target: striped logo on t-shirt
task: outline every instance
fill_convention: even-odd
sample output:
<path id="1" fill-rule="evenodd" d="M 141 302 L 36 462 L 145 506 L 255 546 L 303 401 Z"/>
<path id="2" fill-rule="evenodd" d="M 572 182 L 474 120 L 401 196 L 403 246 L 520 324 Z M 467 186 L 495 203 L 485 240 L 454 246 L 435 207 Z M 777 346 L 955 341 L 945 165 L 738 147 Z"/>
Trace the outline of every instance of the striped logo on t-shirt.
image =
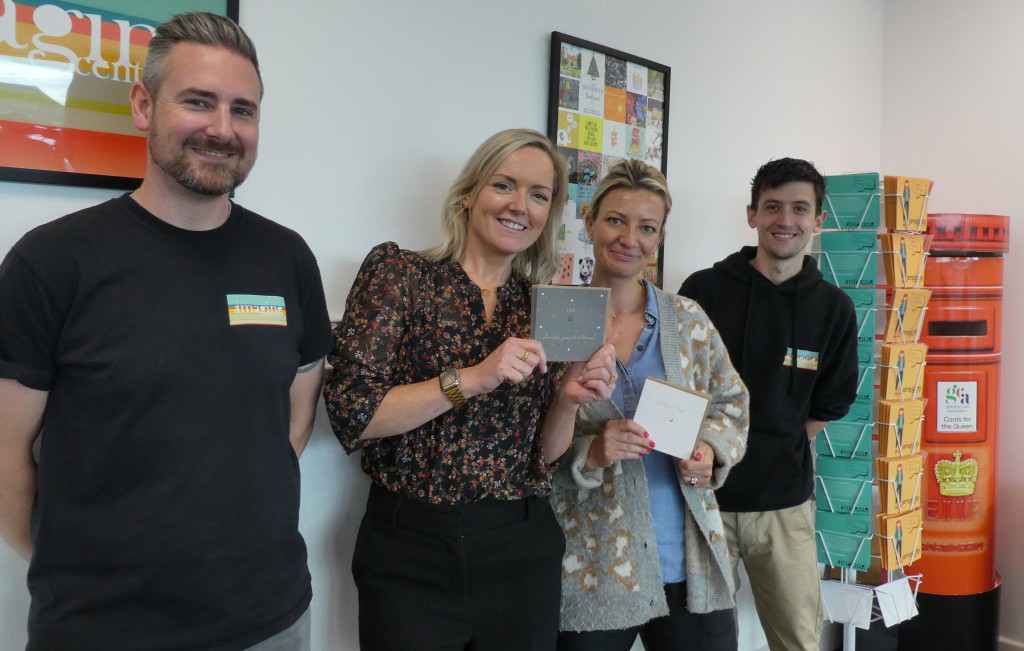
<path id="1" fill-rule="evenodd" d="M 287 318 L 284 297 L 274 296 L 248 295 L 227 295 L 229 326 L 244 325 L 260 325 L 287 326 Z"/>

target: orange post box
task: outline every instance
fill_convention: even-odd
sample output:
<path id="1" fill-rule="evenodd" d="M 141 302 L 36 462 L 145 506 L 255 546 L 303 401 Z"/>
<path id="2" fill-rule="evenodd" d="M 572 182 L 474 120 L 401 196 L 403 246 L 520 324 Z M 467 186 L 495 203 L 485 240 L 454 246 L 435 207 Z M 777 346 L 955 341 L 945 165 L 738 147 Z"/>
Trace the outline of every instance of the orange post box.
<path id="1" fill-rule="evenodd" d="M 928 345 L 927 365 L 924 374 L 924 397 L 928 400 L 924 423 L 922 446 L 925 469 L 923 504 L 925 518 L 921 559 L 908 568 L 908 573 L 923 573 L 920 591 L 937 595 L 970 595 L 992 590 L 997 585 L 994 564 L 995 517 L 999 422 L 1003 253 L 1008 250 L 1009 217 L 992 215 L 931 214 L 928 218 L 928 233 L 933 236 L 930 257 L 925 268 L 924 283 L 932 292 L 919 341 Z"/>

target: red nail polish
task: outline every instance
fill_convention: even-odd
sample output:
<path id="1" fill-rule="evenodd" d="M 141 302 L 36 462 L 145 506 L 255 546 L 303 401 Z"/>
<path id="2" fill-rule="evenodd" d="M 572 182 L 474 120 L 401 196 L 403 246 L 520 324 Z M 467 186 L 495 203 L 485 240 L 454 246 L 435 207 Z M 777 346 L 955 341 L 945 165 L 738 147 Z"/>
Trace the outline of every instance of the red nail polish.
<path id="1" fill-rule="evenodd" d="M 649 444 L 651 448 L 653 448 L 655 447 L 655 443 L 652 441 L 650 441 Z"/>
<path id="2" fill-rule="evenodd" d="M 694 458 L 698 461 L 702 460 L 702 455 L 699 451 L 694 454 Z"/>
<path id="3" fill-rule="evenodd" d="M 646 430 L 643 435 L 644 435 L 645 438 L 649 438 L 649 434 Z"/>

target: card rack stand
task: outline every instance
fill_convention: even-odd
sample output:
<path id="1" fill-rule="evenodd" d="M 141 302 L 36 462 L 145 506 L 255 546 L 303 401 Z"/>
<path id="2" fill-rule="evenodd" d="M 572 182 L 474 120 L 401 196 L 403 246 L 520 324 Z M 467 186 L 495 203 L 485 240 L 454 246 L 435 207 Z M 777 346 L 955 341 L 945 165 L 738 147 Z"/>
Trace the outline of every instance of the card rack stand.
<path id="1" fill-rule="evenodd" d="M 917 234 L 922 233 L 925 229 L 929 196 L 924 196 L 921 204 L 920 213 L 915 220 L 909 213 L 909 198 L 901 194 L 891 194 L 883 192 L 879 201 L 887 205 L 893 198 L 898 207 L 896 225 L 904 224 L 906 229 L 890 231 Z M 929 254 L 931 239 L 926 237 L 923 248 L 924 257 L 911 287 L 907 276 L 905 263 L 899 257 L 899 251 L 883 251 L 882 254 L 897 256 L 892 261 L 892 271 L 895 276 L 898 271 L 904 284 L 909 289 L 920 288 Z M 882 333 L 888 333 L 890 319 L 894 317 L 889 311 L 896 312 L 898 338 L 905 344 L 918 342 L 928 309 L 926 304 L 921 310 L 917 334 L 912 341 L 907 337 L 902 315 L 897 308 L 885 307 L 887 317 L 882 329 Z M 901 566 L 899 571 L 888 571 L 883 572 L 887 582 L 892 582 L 897 574 L 913 583 L 912 593 L 915 604 L 922 576 L 919 574 L 912 578 L 904 575 Z M 844 641 L 843 648 L 847 651 L 854 651 L 856 647 L 855 627 L 847 622 L 844 626 Z M 882 619 L 882 613 L 877 601 L 877 592 L 872 601 L 871 621 Z M 915 383 L 913 395 L 918 393 L 922 381 L 927 360 L 921 363 Z M 856 583 L 856 573 L 848 570 L 841 570 L 841 576 L 844 583 Z M 914 499 L 919 499 L 921 492 L 921 482 L 924 475 L 919 473 L 914 488 Z M 898 373 L 897 378 L 897 388 L 901 401 L 904 394 L 903 373 Z M 919 446 L 922 433 L 921 427 L 917 427 L 913 449 Z M 898 371 L 898 367 L 886 365 L 880 367 L 893 372 Z M 900 459 L 904 456 L 902 438 L 898 446 Z M 884 220 L 880 227 L 887 230 L 888 220 Z M 879 422 L 884 426 L 893 427 L 895 423 Z M 879 482 L 894 482 L 895 480 L 880 480 Z M 921 536 L 920 527 L 916 535 Z M 917 230 L 911 229 L 915 225 Z M 921 420 L 923 425 L 923 414 Z"/>
<path id="2" fill-rule="evenodd" d="M 904 565 L 900 560 L 898 552 L 901 550 L 897 547 L 897 541 L 892 537 L 882 536 L 880 533 L 875 535 L 881 540 L 888 541 L 894 554 L 896 554 L 898 570 L 902 572 Z M 915 549 L 920 541 L 923 529 L 923 525 L 918 527 L 913 545 Z M 887 570 L 889 573 L 895 570 Z M 877 558 L 881 558 L 881 553 Z"/>
<path id="3" fill-rule="evenodd" d="M 878 251 L 870 251 L 865 253 L 865 261 L 861 268 L 855 285 L 837 285 L 842 287 L 866 289 L 875 287 L 874 285 L 866 286 L 862 285 L 865 275 L 871 264 L 875 263 L 874 256 L 878 255 Z M 857 251 L 820 251 L 816 252 L 824 259 L 832 279 L 838 278 L 830 257 L 830 253 L 846 253 L 857 254 L 862 253 Z"/>
<path id="4" fill-rule="evenodd" d="M 902 578 L 906 578 L 915 584 L 913 591 L 914 600 L 916 601 L 920 584 L 923 580 L 923 574 L 920 573 L 911 575 L 907 575 L 902 568 L 898 571 L 903 576 L 895 576 L 896 571 L 887 571 L 887 583 Z"/>
<path id="5" fill-rule="evenodd" d="M 859 595 L 861 599 L 867 598 L 871 600 L 871 617 L 869 621 L 874 621 L 876 605 L 874 599 L 874 590 L 873 586 L 859 585 L 856 581 L 856 572 L 846 568 L 840 568 L 840 574 L 839 583 L 843 584 L 845 590 L 851 593 Z M 835 615 L 829 607 L 829 600 L 823 599 L 824 612 L 826 619 L 830 622 L 843 624 L 844 628 L 844 649 L 853 649 L 855 645 L 855 627 L 851 624 L 850 619 Z"/>
<path id="6" fill-rule="evenodd" d="M 913 501 L 921 496 L 921 483 L 924 473 L 922 469 L 922 472 L 918 473 L 917 478 L 911 498 L 911 502 L 913 505 Z M 895 483 L 895 480 L 889 479 L 880 479 L 879 477 L 878 481 L 884 483 Z M 884 536 L 879 535 L 880 538 L 884 538 Z"/>
<path id="7" fill-rule="evenodd" d="M 871 365 L 865 366 L 860 369 L 860 377 L 857 386 L 856 393 L 859 395 L 862 389 L 864 381 L 870 376 L 872 378 L 871 382 L 873 388 L 874 372 L 878 367 L 876 363 Z"/>
<path id="8" fill-rule="evenodd" d="M 824 207 L 828 212 L 824 225 L 828 230 L 873 232 L 897 232 L 920 234 L 925 232 L 930 191 L 922 198 L 919 215 L 911 215 L 909 195 L 887 193 L 880 183 L 877 191 L 871 195 L 862 195 L 865 202 L 862 206 L 852 201 L 851 193 L 826 193 Z M 902 281 L 906 289 L 921 289 L 930 249 L 931 238 L 926 237 L 923 246 L 923 258 L 913 278 L 907 278 L 906 260 L 899 257 L 899 251 L 851 251 L 817 250 L 820 268 L 828 281 L 848 289 L 873 289 L 877 291 L 887 289 L 883 279 L 877 277 L 874 283 L 868 284 L 875 269 L 881 275 L 883 266 L 894 276 L 888 279 L 894 282 Z M 896 318 L 896 330 L 890 343 L 918 343 L 927 313 L 927 304 L 920 308 L 919 324 L 913 337 L 909 337 L 904 324 L 904 315 L 897 309 L 881 304 L 858 310 L 857 338 L 859 342 L 868 334 L 873 340 L 888 339 L 885 335 L 890 333 L 891 319 Z M 836 439 L 826 426 L 824 430 L 824 444 L 819 449 L 823 456 L 828 451 L 832 457 L 847 456 L 848 447 L 852 441 L 857 440 L 849 449 L 849 459 L 865 454 L 861 448 L 865 437 L 873 437 L 874 425 L 886 426 L 895 435 L 894 423 L 882 422 L 875 418 L 875 423 L 861 425 L 859 433 L 849 426 L 841 430 L 842 438 Z M 884 618 L 877 598 L 890 599 L 886 606 L 886 616 L 892 615 L 892 596 L 881 597 L 881 592 L 874 594 L 874 586 L 857 584 L 857 572 L 853 567 L 840 568 L 841 582 L 845 584 L 840 591 L 859 592 L 871 600 L 871 622 Z M 864 380 L 870 377 L 875 400 L 879 399 L 875 382 L 882 373 L 897 372 L 897 366 L 881 366 L 877 351 L 870 364 L 865 364 L 867 357 L 859 362 L 862 370 L 857 387 L 857 400 L 863 399 Z M 900 570 L 882 572 L 882 580 L 889 582 L 906 578 L 911 587 L 915 603 L 922 576 L 908 577 Z M 816 474 L 815 485 L 825 506 L 835 513 L 835 496 L 829 494 L 829 486 Z M 844 623 L 843 648 L 847 651 L 856 651 L 855 627 L 849 620 Z M 826 546 L 822 532 L 816 531 L 817 540 L 821 543 L 823 560 L 828 559 L 830 566 L 836 559 L 835 553 Z M 850 507 L 852 511 L 868 486 L 881 487 L 883 479 L 877 485 L 872 481 L 862 480 L 860 490 Z M 914 384 L 914 396 L 921 389 L 926 365 L 926 360 L 921 363 Z M 898 401 L 903 401 L 905 379 L 909 390 L 910 379 L 898 374 L 896 384 L 899 396 Z M 914 499 L 920 499 L 923 474 L 919 474 L 914 488 Z M 892 209 L 891 200 L 897 204 L 894 223 L 886 218 L 886 208 Z M 911 449 L 920 447 L 923 432 L 918 426 Z M 898 457 L 907 456 L 901 435 L 898 439 Z M 885 265 L 880 265 L 872 254 L 897 256 L 891 259 L 884 259 Z M 863 627 L 864 603 L 858 602 L 859 612 L 856 617 Z M 852 254 L 863 254 L 865 258 L 858 275 L 856 267 L 859 262 Z M 862 553 L 862 547 L 849 540 L 843 552 L 858 546 L 858 553 Z M 875 322 L 875 332 L 864 333 L 867 322 Z M 830 621 L 837 621 L 828 610 L 829 604 L 825 603 L 826 612 Z M 863 567 L 863 559 L 850 561 L 858 567 Z M 846 494 L 855 492 L 851 485 L 844 486 Z M 873 217 L 872 210 L 878 210 L 877 226 Z M 879 323 L 878 316 L 886 314 L 885 323 Z M 837 205 L 846 209 L 843 214 L 836 210 Z M 869 311 L 875 311 L 874 319 L 869 318 Z M 872 519 L 878 514 L 872 506 Z M 901 613 L 898 617 L 905 618 L 907 614 Z M 889 245 L 884 248 L 891 249 L 896 245 Z M 835 203 L 830 195 L 835 194 Z M 845 557 L 838 560 L 845 563 Z M 843 259 L 835 257 L 841 254 Z"/>
<path id="9" fill-rule="evenodd" d="M 917 378 L 913 390 L 912 396 L 917 396 L 923 380 L 925 367 L 927 366 L 927 361 L 925 361 L 920 364 Z M 903 373 L 898 372 L 896 377 L 897 385 L 897 391 L 899 392 L 900 396 L 904 396 Z M 886 365 L 880 365 L 880 368 L 887 369 L 892 369 L 899 371 L 898 366 Z M 902 397 L 899 399 L 903 401 Z"/>
<path id="10" fill-rule="evenodd" d="M 916 289 L 923 288 L 922 282 L 924 272 L 930 253 L 926 245 L 926 249 L 922 254 L 924 258 L 919 271 L 914 279 L 914 284 L 910 285 L 907 281 L 908 279 L 905 262 L 901 260 L 902 277 L 905 284 L 902 286 L 894 286 L 894 288 L 901 289 Z M 899 251 L 884 250 L 877 252 L 884 256 L 892 255 L 895 259 L 900 257 Z"/>
<path id="11" fill-rule="evenodd" d="M 911 592 L 913 601 L 916 609 L 918 592 L 924 575 L 920 573 L 912 575 L 907 575 L 902 569 L 897 571 L 886 571 L 886 583 L 892 583 L 899 580 L 906 579 L 908 584 L 914 584 Z M 877 603 L 877 595 L 876 602 L 873 607 L 872 614 L 872 621 L 877 621 L 883 618 L 880 607 Z"/>
<path id="12" fill-rule="evenodd" d="M 848 458 L 852 459 L 856 458 L 856 452 L 860 447 L 866 436 L 870 439 L 871 433 L 875 425 L 875 422 L 866 423 L 861 426 L 861 431 L 852 448 L 852 452 Z M 836 452 L 836 448 L 828 430 L 828 424 L 822 430 L 821 434 L 823 435 L 832 457 L 841 458 Z"/>
<path id="13" fill-rule="evenodd" d="M 882 308 L 886 312 L 895 312 L 897 320 L 897 331 L 900 335 L 901 341 L 894 343 L 918 343 L 920 338 L 921 328 L 918 328 L 918 336 L 911 340 L 908 340 L 905 329 L 903 325 L 903 317 L 898 308 L 888 307 Z M 924 325 L 928 307 L 927 305 L 921 309 L 920 324 Z M 891 319 L 891 315 L 889 315 L 886 320 Z"/>
<path id="14" fill-rule="evenodd" d="M 925 420 L 925 416 L 922 414 L 919 419 L 921 424 L 917 429 L 917 433 L 914 439 L 912 450 L 920 450 L 921 437 L 921 433 L 923 429 L 923 424 Z M 911 456 L 919 452 L 912 452 L 908 455 L 903 455 L 903 442 L 901 434 L 897 439 L 899 453 L 897 458 L 903 458 L 906 456 Z M 896 427 L 898 423 L 878 421 L 878 424 L 888 427 Z"/>
<path id="15" fill-rule="evenodd" d="M 881 214 L 881 206 L 882 196 L 879 192 L 871 195 L 863 195 L 856 193 L 827 193 L 824 197 L 823 208 L 827 214 L 823 227 L 831 230 L 844 231 L 860 231 L 865 230 L 864 224 L 867 220 L 869 212 L 873 209 Z M 855 228 L 844 228 L 838 217 L 839 212 L 832 203 L 832 196 L 840 197 L 851 196 L 868 198 L 868 201 L 861 215 L 860 220 Z M 828 220 L 832 221 L 831 225 Z"/>
<path id="16" fill-rule="evenodd" d="M 883 620 L 883 615 L 876 590 L 876 586 L 858 584 L 856 580 L 856 570 L 849 568 L 840 568 L 840 581 L 849 592 L 871 599 L 871 608 L 869 624 Z M 919 589 L 923 578 L 923 574 L 909 575 L 904 574 L 904 565 L 900 561 L 895 539 L 875 533 L 881 541 L 886 541 L 892 548 L 898 563 L 898 570 L 883 570 L 886 584 L 906 578 L 912 586 L 912 598 L 916 606 Z M 856 646 L 856 628 L 851 621 L 831 613 L 828 601 L 823 601 L 826 619 L 831 622 L 843 624 L 844 630 L 844 649 L 853 650 Z M 829 549 L 824 540 L 822 532 L 816 531 L 816 536 L 820 541 L 829 565 L 837 568 Z M 859 556 L 864 544 L 868 544 L 872 536 L 866 536 L 860 542 L 853 558 Z M 919 494 L 923 473 L 918 475 L 914 491 L 915 499 Z M 923 528 L 919 526 L 912 546 L 916 547 L 921 537 Z M 881 564 L 883 554 L 871 554 L 871 558 L 878 559 Z M 884 482 L 890 482 L 894 480 L 878 480 Z M 865 484 L 873 483 L 865 481 Z M 905 617 L 902 621 L 910 617 Z"/>
<path id="17" fill-rule="evenodd" d="M 821 542 L 821 546 L 824 551 L 825 555 L 828 560 L 828 565 L 832 567 L 840 567 L 836 563 L 827 543 L 825 541 L 824 533 L 816 530 L 815 533 L 816 538 Z M 852 556 L 854 559 L 858 557 L 863 549 L 864 544 L 870 545 L 871 535 L 862 536 L 861 542 L 858 545 L 857 549 Z M 844 572 L 849 570 L 851 568 L 839 568 Z M 830 621 L 837 621 L 831 619 L 830 617 Z"/>
<path id="18" fill-rule="evenodd" d="M 864 335 L 863 331 L 866 324 L 867 324 L 869 315 L 873 314 L 877 314 L 878 308 L 876 307 L 861 310 L 863 315 L 858 325 L 857 339 L 860 340 Z M 902 332 L 902 319 L 900 316 L 900 327 Z M 871 333 L 873 337 L 875 333 Z"/>
<path id="19" fill-rule="evenodd" d="M 888 199 L 896 199 L 895 203 L 904 219 L 904 223 L 909 227 L 911 223 L 911 217 L 909 214 L 909 209 L 903 195 L 898 194 L 881 194 L 883 202 Z M 923 196 L 920 214 L 918 215 L 916 223 L 920 226 L 922 223 L 926 224 L 928 205 L 930 198 L 930 194 Z M 913 230 L 909 229 L 898 231 L 899 232 L 912 233 L 916 234 L 923 233 L 926 229 Z"/>
<path id="20" fill-rule="evenodd" d="M 845 585 L 851 592 L 858 593 L 872 601 L 869 623 L 872 623 L 883 620 L 883 616 L 876 592 L 876 586 L 858 584 L 856 580 L 856 572 L 849 569 L 841 568 L 839 582 Z M 912 585 L 911 592 L 912 598 L 916 606 L 920 586 L 923 580 L 923 574 L 906 575 L 902 569 L 885 571 L 886 584 L 906 579 L 908 586 Z M 844 641 L 843 648 L 850 650 L 855 648 L 856 639 L 854 626 L 847 621 L 842 621 L 831 613 L 827 602 L 823 602 L 826 618 L 830 621 L 844 624 Z M 872 555 L 874 559 L 881 555 Z"/>
<path id="21" fill-rule="evenodd" d="M 820 475 L 815 474 L 815 480 L 820 489 L 823 493 L 831 513 L 848 513 L 845 511 L 837 511 L 827 487 L 823 479 Z M 856 495 L 851 502 L 851 507 L 849 513 L 852 513 L 854 507 L 861 498 L 864 493 L 865 488 L 873 485 L 874 481 L 873 479 L 858 480 L 862 483 Z M 851 481 L 859 481 L 857 480 L 848 480 Z"/>

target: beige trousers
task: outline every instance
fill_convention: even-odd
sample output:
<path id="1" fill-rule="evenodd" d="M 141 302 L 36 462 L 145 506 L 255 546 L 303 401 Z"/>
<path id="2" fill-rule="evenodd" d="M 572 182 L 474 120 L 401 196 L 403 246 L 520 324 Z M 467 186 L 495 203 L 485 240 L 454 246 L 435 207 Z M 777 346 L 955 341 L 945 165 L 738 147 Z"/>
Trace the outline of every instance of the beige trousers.
<path id="1" fill-rule="evenodd" d="M 742 557 L 750 583 L 759 619 L 771 651 L 818 651 L 823 619 L 823 609 L 814 533 L 814 500 L 802 505 L 781 510 L 760 512 L 722 512 L 734 579 L 739 587 L 738 562 Z"/>

